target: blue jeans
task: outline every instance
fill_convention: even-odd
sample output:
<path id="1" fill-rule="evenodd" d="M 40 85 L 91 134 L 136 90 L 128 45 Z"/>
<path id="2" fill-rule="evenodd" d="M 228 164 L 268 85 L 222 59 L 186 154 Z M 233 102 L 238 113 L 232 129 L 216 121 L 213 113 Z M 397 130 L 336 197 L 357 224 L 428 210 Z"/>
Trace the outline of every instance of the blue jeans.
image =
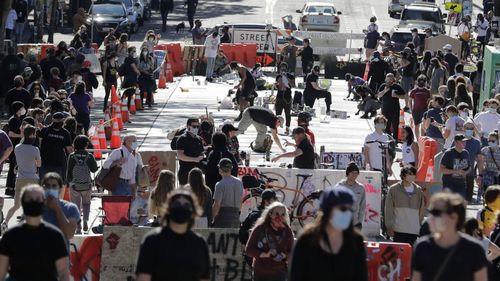
<path id="1" fill-rule="evenodd" d="M 113 196 L 132 196 L 132 188 L 128 181 L 123 179 L 119 179 L 117 185 L 115 189 L 112 193 Z"/>
<path id="2" fill-rule="evenodd" d="M 19 44 L 23 42 L 24 31 L 26 23 L 24 22 L 22 23 L 16 23 L 15 28 L 15 32 L 16 44 Z"/>
<path id="3" fill-rule="evenodd" d="M 208 57 L 207 60 L 206 77 L 207 78 L 212 78 L 215 64 L 215 57 Z"/>

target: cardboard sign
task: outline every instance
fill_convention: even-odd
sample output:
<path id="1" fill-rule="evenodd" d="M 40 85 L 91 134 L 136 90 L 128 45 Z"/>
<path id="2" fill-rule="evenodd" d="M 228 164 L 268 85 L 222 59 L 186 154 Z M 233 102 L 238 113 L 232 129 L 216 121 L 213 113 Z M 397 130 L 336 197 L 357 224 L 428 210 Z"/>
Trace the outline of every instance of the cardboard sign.
<path id="1" fill-rule="evenodd" d="M 317 169 L 313 170 L 303 169 L 292 169 L 273 167 L 247 167 L 241 166 L 238 171 L 238 177 L 242 177 L 246 175 L 251 175 L 261 179 L 261 174 L 268 177 L 277 180 L 273 184 L 279 200 L 281 202 L 291 209 L 291 205 L 297 207 L 304 198 L 314 192 L 322 190 L 327 187 L 334 186 L 340 181 L 345 178 L 345 170 Z M 363 233 L 367 236 L 378 236 L 380 232 L 381 204 L 381 173 L 372 171 L 361 171 L 357 180 L 365 186 L 366 199 L 365 218 L 362 223 L 363 227 Z M 250 211 L 256 208 L 256 202 L 253 200 L 246 200 L 242 205 L 240 219 L 244 220 Z M 307 212 L 315 212 L 319 210 L 319 206 L 315 204 L 307 204 Z M 298 231 L 301 227 L 296 218 L 292 223 L 292 228 Z M 294 208 L 291 216 L 296 216 L 299 208 Z M 299 175 L 312 175 L 305 180 Z M 244 197 L 249 194 L 249 190 L 244 190 Z M 312 217 L 306 221 L 307 222 L 314 219 Z"/>
<path id="2" fill-rule="evenodd" d="M 273 54 L 277 51 L 278 37 L 276 31 L 272 31 L 268 32 L 264 30 L 248 30 L 234 29 L 233 32 L 233 43 L 253 44 L 257 44 L 257 53 L 262 53 Z M 266 48 L 266 43 L 267 45 L 267 51 Z"/>
<path id="3" fill-rule="evenodd" d="M 141 243 L 145 234 L 152 230 L 152 228 L 146 227 L 135 228 L 137 227 L 107 226 L 104 229 L 102 249 L 102 259 L 100 275 L 102 281 L 111 280 L 130 280 L 129 278 L 135 279 L 135 274 L 137 259 Z M 207 241 L 210 258 L 210 271 L 211 281 L 252 280 L 251 275 L 251 270 L 243 259 L 241 252 L 241 245 L 238 239 L 238 229 L 196 229 L 195 232 L 203 236 Z"/>
<path id="4" fill-rule="evenodd" d="M 342 153 L 330 152 L 326 152 L 322 154 L 321 163 L 324 163 L 333 164 L 332 169 L 336 169 L 341 170 L 345 170 L 350 162 L 355 162 L 358 167 L 363 167 L 364 160 L 364 156 L 363 154 L 358 152 L 356 153 Z"/>
<path id="5" fill-rule="evenodd" d="M 102 73 L 101 66 L 99 59 L 96 54 L 85 54 L 85 60 L 87 60 L 91 62 L 91 66 L 89 70 L 93 73 Z"/>
<path id="6" fill-rule="evenodd" d="M 169 170 L 176 174 L 176 151 L 139 151 L 141 155 L 144 165 L 149 165 L 149 170 L 150 186 L 155 186 L 158 179 L 159 175 L 162 170 Z"/>

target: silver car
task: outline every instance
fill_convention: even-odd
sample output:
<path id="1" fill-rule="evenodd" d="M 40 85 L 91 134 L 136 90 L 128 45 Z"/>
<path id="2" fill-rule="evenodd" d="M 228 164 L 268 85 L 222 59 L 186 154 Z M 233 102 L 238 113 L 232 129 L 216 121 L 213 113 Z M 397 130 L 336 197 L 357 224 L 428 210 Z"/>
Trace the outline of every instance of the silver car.
<path id="1" fill-rule="evenodd" d="M 310 2 L 305 4 L 301 10 L 297 10 L 296 12 L 302 14 L 299 21 L 299 30 L 306 31 L 325 31 L 338 32 L 340 27 L 340 19 L 339 17 L 342 13 L 336 10 L 333 4 L 329 3 L 319 2 Z"/>

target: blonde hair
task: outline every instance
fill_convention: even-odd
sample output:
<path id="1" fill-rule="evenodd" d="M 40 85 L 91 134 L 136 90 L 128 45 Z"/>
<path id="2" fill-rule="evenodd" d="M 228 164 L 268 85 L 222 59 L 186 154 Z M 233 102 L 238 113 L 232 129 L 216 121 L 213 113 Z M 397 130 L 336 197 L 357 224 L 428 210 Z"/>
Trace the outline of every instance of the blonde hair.
<path id="1" fill-rule="evenodd" d="M 287 207 L 282 203 L 280 202 L 273 202 L 273 203 L 266 207 L 257 221 L 254 227 L 255 228 L 260 225 L 266 224 L 270 224 L 271 218 L 271 212 L 276 209 L 282 208 L 285 212 L 284 224 L 288 226 L 290 226 L 290 219 Z"/>
<path id="2" fill-rule="evenodd" d="M 169 193 L 175 188 L 175 174 L 168 170 L 161 170 L 156 186 L 151 193 L 149 201 L 149 211 L 151 215 L 159 215 L 163 213 L 165 209 L 163 209 Z"/>

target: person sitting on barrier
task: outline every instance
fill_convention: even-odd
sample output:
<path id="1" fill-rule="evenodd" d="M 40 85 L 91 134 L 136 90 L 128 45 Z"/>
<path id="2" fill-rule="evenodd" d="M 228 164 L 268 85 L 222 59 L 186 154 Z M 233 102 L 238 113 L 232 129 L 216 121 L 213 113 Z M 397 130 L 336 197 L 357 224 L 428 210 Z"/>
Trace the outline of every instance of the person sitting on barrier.
<path id="1" fill-rule="evenodd" d="M 304 102 L 306 106 L 313 108 L 315 103 L 316 99 L 320 99 L 324 98 L 326 105 L 326 114 L 329 115 L 330 111 L 330 106 L 332 102 L 331 93 L 326 89 L 321 88 L 318 84 L 320 71 L 320 66 L 314 66 L 311 72 L 307 75 L 306 82 L 306 86 L 304 92 Z"/>
<path id="2" fill-rule="evenodd" d="M 297 240 L 292 253 L 290 268 L 290 281 L 313 280 L 317 281 L 336 280 L 368 280 L 368 272 L 366 258 L 366 249 L 364 244 L 363 237 L 353 225 L 353 216 L 352 207 L 355 196 L 351 190 L 345 187 L 328 187 L 322 193 L 320 199 L 320 211 L 315 221 L 308 225 Z"/>
<path id="3" fill-rule="evenodd" d="M 237 72 L 241 80 L 240 80 L 239 84 L 234 87 L 234 89 L 237 89 L 236 98 L 237 102 L 239 105 L 240 115 L 234 121 L 241 121 L 243 112 L 249 106 L 249 102 L 253 104 L 253 100 L 256 96 L 255 90 L 256 84 L 255 80 L 252 74 L 246 67 L 242 66 L 237 62 L 232 61 L 230 65 L 231 70 Z"/>
<path id="4" fill-rule="evenodd" d="M 283 127 L 284 120 L 282 116 L 277 116 L 269 109 L 258 107 L 248 107 L 242 114 L 242 118 L 238 125 L 238 130 L 243 135 L 250 125 L 254 126 L 257 132 L 256 140 L 251 145 L 253 151 L 263 153 L 270 150 L 272 145 L 271 137 L 267 133 L 268 126 L 271 130 L 272 137 L 282 152 L 286 152 L 282 145 L 278 135 L 277 127 Z"/>
<path id="5" fill-rule="evenodd" d="M 156 228 L 146 234 L 142 241 L 139 252 L 136 268 L 136 281 L 171 280 L 210 280 L 210 268 L 211 262 L 209 256 L 209 251 L 205 239 L 196 234 L 192 229 L 196 219 L 202 212 L 202 211 L 193 193 L 185 189 L 177 189 L 169 194 L 165 207 L 166 211 L 162 215 L 161 224 L 162 228 Z"/>
<path id="6" fill-rule="evenodd" d="M 400 173 L 401 181 L 389 187 L 389 191 L 385 200 L 385 205 L 384 220 L 388 236 L 393 238 L 393 241 L 399 243 L 409 243 L 411 246 L 416 240 L 420 231 L 421 223 L 424 219 L 425 209 L 424 195 L 421 187 L 415 183 L 415 179 L 417 171 L 415 167 L 411 166 L 406 166 L 402 168 Z"/>
<path id="7" fill-rule="evenodd" d="M 293 168 L 306 169 L 315 169 L 315 157 L 314 148 L 306 134 L 304 128 L 300 127 L 296 127 L 293 131 L 292 134 L 295 144 L 292 144 L 285 141 L 285 145 L 295 146 L 295 151 L 291 152 L 287 152 L 279 155 L 273 158 L 271 162 L 276 162 L 281 158 L 294 157 L 293 164 Z"/>
<path id="8" fill-rule="evenodd" d="M 482 246 L 473 238 L 465 234 L 459 232 L 463 227 L 466 216 L 466 209 L 464 200 L 460 195 L 447 193 L 437 193 L 431 197 L 429 208 L 430 215 L 428 220 L 431 232 L 430 235 L 420 238 L 414 247 L 412 259 L 412 281 L 431 280 L 465 280 L 484 281 L 488 280 L 487 275 L 488 262 Z"/>
<path id="9" fill-rule="evenodd" d="M 213 204 L 212 208 L 213 222 L 212 226 L 215 228 L 238 228 L 240 224 L 240 219 L 241 199 L 243 195 L 243 185 L 241 180 L 231 174 L 233 169 L 233 161 L 227 158 L 222 158 L 218 165 L 220 174 L 222 178 L 215 186 L 215 191 L 213 197 Z"/>
<path id="10" fill-rule="evenodd" d="M 3 281 L 8 271 L 11 278 L 18 280 L 54 280 L 69 281 L 70 275 L 69 255 L 67 246 L 62 233 L 50 223 L 42 219 L 42 215 L 44 207 L 44 203 L 47 199 L 42 188 L 38 185 L 31 185 L 26 187 L 20 197 L 25 217 L 25 221 L 4 233 L 0 242 L 0 279 Z"/>
<path id="11" fill-rule="evenodd" d="M 231 72 L 231 69 L 229 65 L 229 61 L 227 57 L 226 57 L 222 48 L 219 48 L 217 55 L 215 59 L 214 69 L 214 73 L 219 77 L 221 77 Z"/>
<path id="12" fill-rule="evenodd" d="M 350 162 L 347 167 L 345 172 L 346 174 L 346 178 L 337 183 L 336 187 L 342 186 L 351 189 L 355 196 L 355 201 L 353 205 L 353 225 L 361 231 L 362 227 L 362 223 L 364 219 L 366 204 L 366 195 L 364 187 L 361 183 L 357 181 L 360 171 L 358 167 L 355 162 Z"/>
<path id="13" fill-rule="evenodd" d="M 286 206 L 279 202 L 274 202 L 265 209 L 253 228 L 245 248 L 246 255 L 253 258 L 253 270 L 252 275 L 254 281 L 263 281 L 267 280 L 282 281 L 287 280 L 287 263 L 294 241 L 294 236 L 290 226 L 290 218 Z"/>

